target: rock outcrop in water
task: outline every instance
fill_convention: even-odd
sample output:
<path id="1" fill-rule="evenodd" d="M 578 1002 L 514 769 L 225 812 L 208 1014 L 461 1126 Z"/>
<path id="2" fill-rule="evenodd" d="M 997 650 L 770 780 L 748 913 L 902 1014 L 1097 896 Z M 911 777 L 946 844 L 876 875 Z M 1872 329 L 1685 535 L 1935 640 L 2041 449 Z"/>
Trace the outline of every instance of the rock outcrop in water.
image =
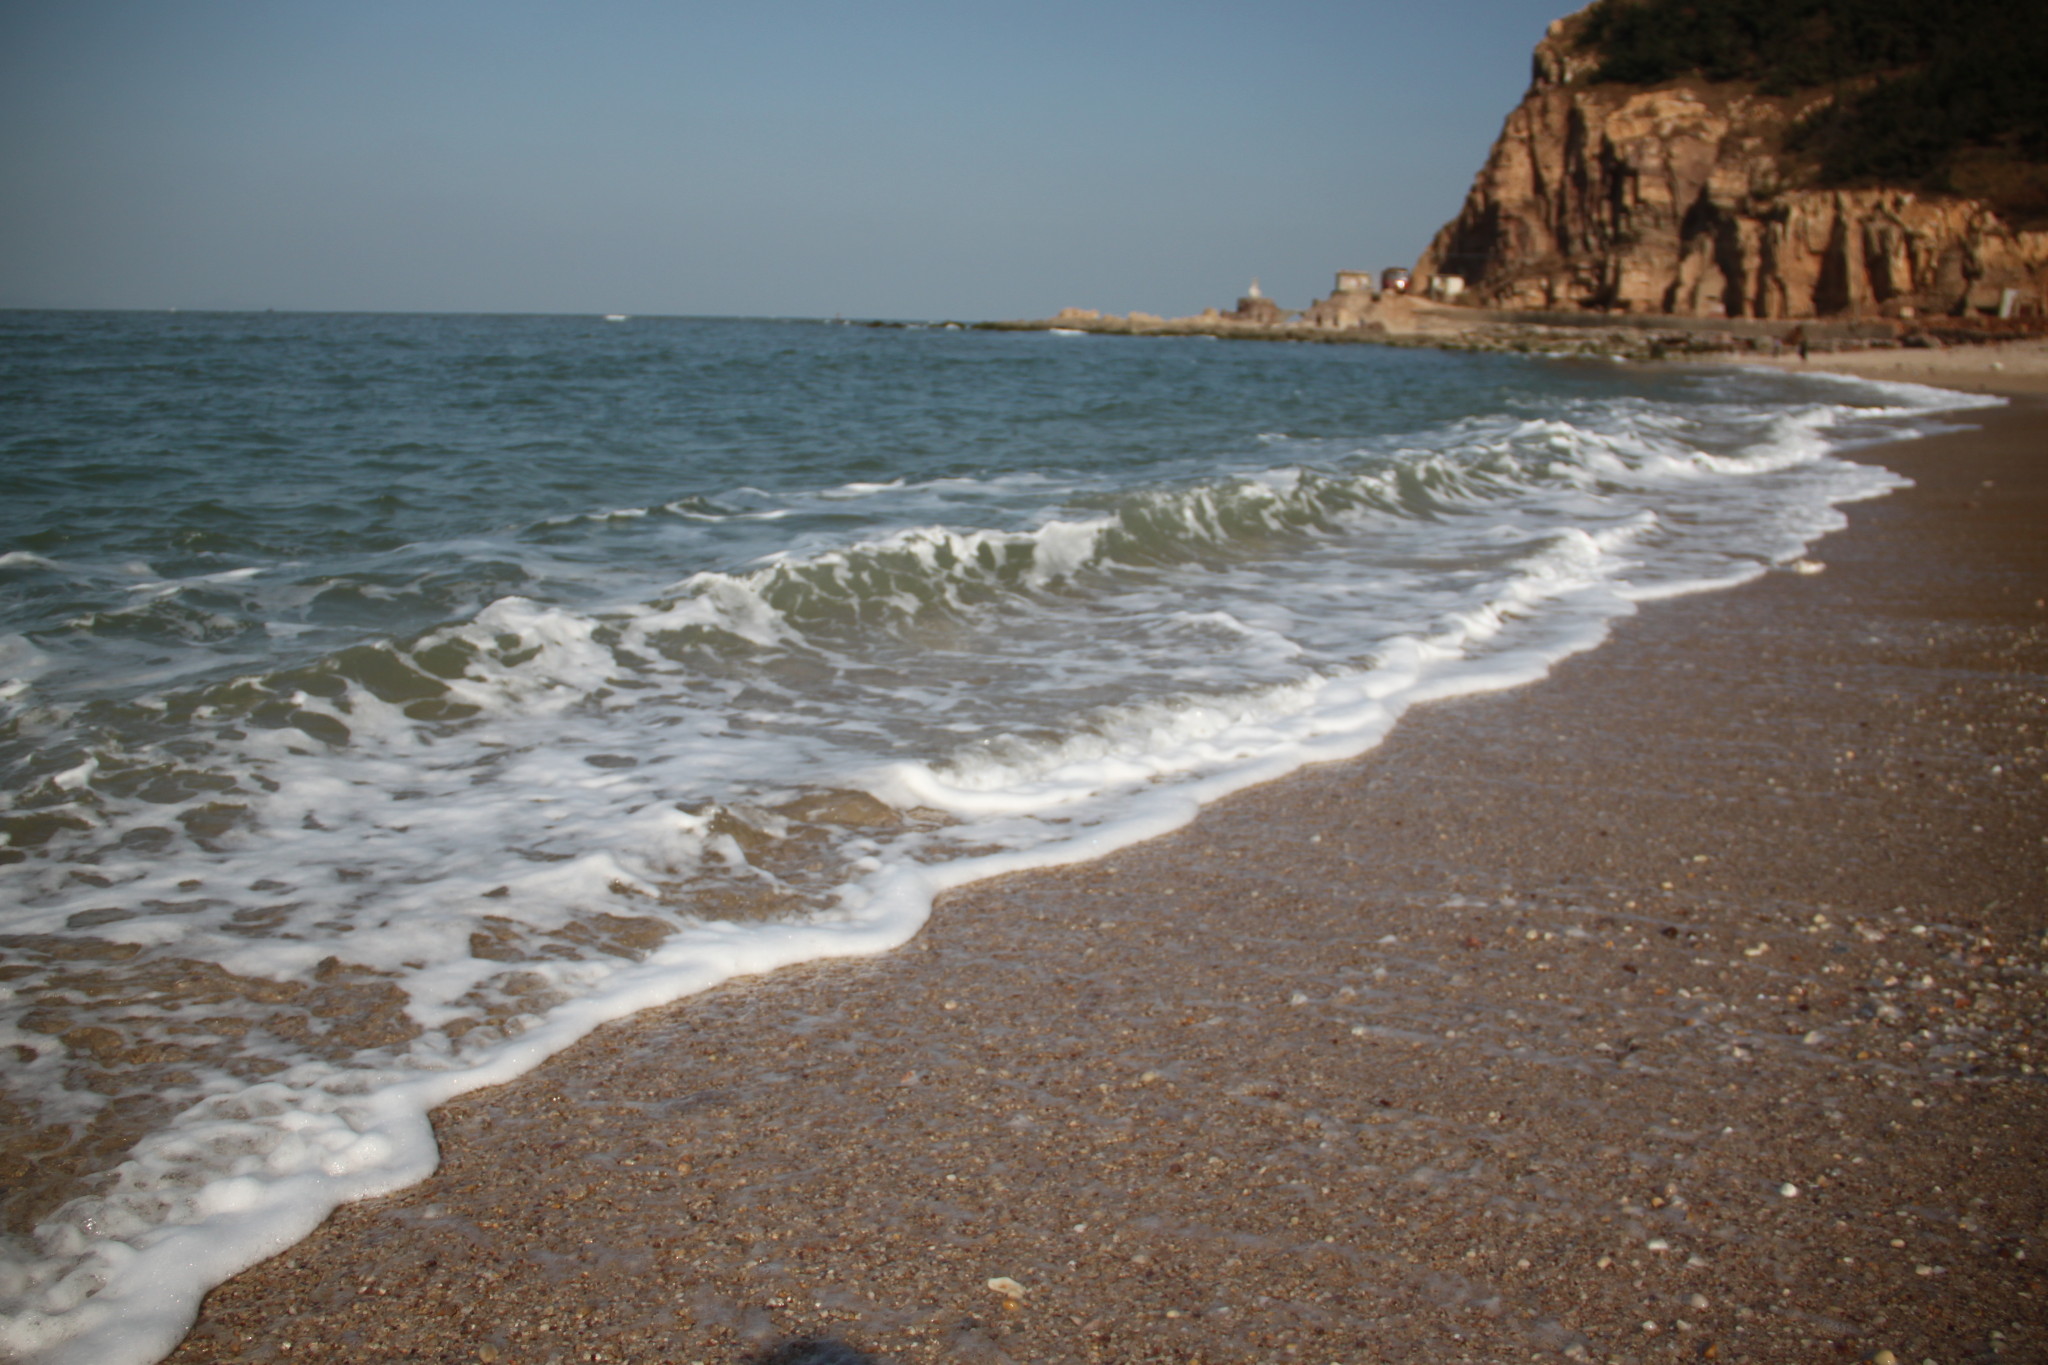
<path id="1" fill-rule="evenodd" d="M 1748 85 L 1683 78 L 1648 87 L 1595 82 L 1600 56 L 1579 46 L 1584 11 L 1554 23 L 1535 51 L 1533 84 L 1507 120 L 1459 215 L 1439 232 L 1414 269 L 1419 283 L 1437 275 L 1462 277 L 1470 303 L 1521 309 L 1587 309 L 1748 318 L 1903 317 L 2040 309 L 2048 287 L 2048 231 L 2016 231 L 1983 201 L 1886 189 L 1821 189 L 1782 147 L 1788 129 L 1830 96 L 1825 90 L 1770 97 Z"/>

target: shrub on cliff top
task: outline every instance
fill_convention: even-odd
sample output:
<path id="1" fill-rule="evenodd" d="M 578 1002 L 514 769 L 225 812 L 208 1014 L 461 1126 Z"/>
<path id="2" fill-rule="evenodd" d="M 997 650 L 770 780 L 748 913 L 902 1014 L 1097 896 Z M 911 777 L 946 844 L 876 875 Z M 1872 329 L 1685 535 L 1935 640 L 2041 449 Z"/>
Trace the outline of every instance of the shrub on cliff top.
<path id="1" fill-rule="evenodd" d="M 1589 11 L 1578 41 L 1602 56 L 1595 80 L 1647 85 L 1694 72 L 1716 81 L 1754 80 L 1769 93 L 1783 93 L 1915 65 L 1971 22 L 1971 12 L 2032 9 L 2026 0 L 1602 0 Z"/>
<path id="2" fill-rule="evenodd" d="M 2013 217 L 2033 223 L 2048 215 L 2048 174 L 2048 47 L 2048 5 L 2039 0 L 1601 0 L 1586 13 L 1578 45 L 1601 56 L 1594 81 L 1649 85 L 1693 73 L 1713 81 L 1753 81 L 1765 93 L 1782 94 L 1834 85 L 1838 98 L 1790 133 L 1786 147 L 1813 160 L 1824 185 L 1876 183 L 1985 195 Z"/>

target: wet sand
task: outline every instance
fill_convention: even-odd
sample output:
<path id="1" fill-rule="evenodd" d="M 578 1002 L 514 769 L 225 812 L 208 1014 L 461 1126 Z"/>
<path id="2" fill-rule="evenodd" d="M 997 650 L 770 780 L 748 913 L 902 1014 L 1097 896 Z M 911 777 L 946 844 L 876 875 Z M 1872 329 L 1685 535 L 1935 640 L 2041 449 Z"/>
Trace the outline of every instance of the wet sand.
<path id="1" fill-rule="evenodd" d="M 1814 548 L 1823 573 L 1776 572 L 1734 591 L 1656 604 L 1535 687 L 1423 707 L 1367 758 L 1310 770 L 1218 806 L 1185 831 L 1077 868 L 988 882 L 946 898 L 920 940 L 884 960 L 816 965 L 739 983 L 605 1030 L 521 1081 L 439 1111 L 443 1170 L 400 1196 L 343 1209 L 314 1237 L 215 1291 L 176 1361 L 731 1362 L 817 1338 L 888 1361 L 1724 1361 L 2048 1359 L 2047 1040 L 2048 404 L 2024 401 L 1969 432 L 1871 452 L 1919 486 L 1850 510 L 1853 527 Z"/>

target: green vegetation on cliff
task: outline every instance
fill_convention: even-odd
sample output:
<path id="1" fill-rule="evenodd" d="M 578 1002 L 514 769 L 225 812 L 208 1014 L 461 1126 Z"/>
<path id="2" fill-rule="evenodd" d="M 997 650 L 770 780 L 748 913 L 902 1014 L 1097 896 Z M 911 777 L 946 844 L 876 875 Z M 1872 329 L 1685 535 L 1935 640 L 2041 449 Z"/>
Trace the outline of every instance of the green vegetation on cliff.
<path id="1" fill-rule="evenodd" d="M 1838 98 L 1791 133 L 1786 149 L 1811 160 L 1822 185 L 1888 184 L 1989 199 L 2018 225 L 2048 224 L 2048 4 L 2038 0 L 1602 0 L 1588 11 L 1577 41 L 1600 56 L 1595 81 L 1645 85 L 1694 74 L 1713 81 L 1750 81 L 1771 95 L 1834 87 Z"/>

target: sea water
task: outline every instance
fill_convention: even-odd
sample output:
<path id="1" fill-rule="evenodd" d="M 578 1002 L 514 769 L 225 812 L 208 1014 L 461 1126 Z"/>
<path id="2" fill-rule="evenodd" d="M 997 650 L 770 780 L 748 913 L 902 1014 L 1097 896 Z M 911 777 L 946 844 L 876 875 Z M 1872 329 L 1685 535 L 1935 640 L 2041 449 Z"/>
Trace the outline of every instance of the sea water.
<path id="1" fill-rule="evenodd" d="M 1416 701 L 1531 681 L 1649 598 L 1734 584 L 1790 561 L 1896 477 L 1842 452 L 1932 426 L 1959 394 L 1735 368 L 1674 370 L 1411 350 L 710 319 L 338 315 L 0 313 L 0 1107 L 0 1351 L 57 1362 L 147 1362 L 174 1346 L 207 1286 L 304 1236 L 336 1203 L 402 1187 L 433 1168 L 432 1105 L 523 1071 L 605 1021 L 779 963 L 891 949 L 917 932 L 939 890 L 997 872 L 1090 857 L 1179 825 L 1221 793 L 1371 747 Z"/>

